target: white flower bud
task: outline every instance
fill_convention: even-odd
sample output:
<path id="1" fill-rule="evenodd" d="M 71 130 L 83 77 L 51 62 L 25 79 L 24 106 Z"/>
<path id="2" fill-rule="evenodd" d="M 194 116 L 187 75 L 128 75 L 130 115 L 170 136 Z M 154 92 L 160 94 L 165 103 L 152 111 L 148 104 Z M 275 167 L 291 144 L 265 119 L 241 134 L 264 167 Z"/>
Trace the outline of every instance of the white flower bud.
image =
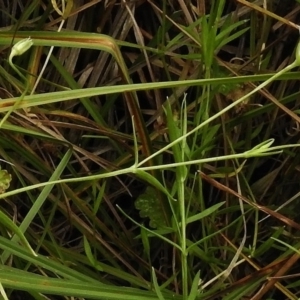
<path id="1" fill-rule="evenodd" d="M 31 38 L 29 36 L 29 38 L 21 40 L 15 44 L 12 48 L 9 58 L 11 60 L 14 56 L 18 56 L 21 55 L 27 51 L 33 44 L 33 42 Z"/>

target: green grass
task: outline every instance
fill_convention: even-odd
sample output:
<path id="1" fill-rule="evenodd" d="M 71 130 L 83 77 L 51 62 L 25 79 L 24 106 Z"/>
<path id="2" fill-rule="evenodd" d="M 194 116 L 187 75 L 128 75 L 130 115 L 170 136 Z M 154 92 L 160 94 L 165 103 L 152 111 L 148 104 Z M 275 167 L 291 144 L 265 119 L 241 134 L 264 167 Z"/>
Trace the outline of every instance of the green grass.
<path id="1" fill-rule="evenodd" d="M 299 73 L 298 33 L 285 24 L 274 31 L 273 25 L 280 19 L 289 24 L 284 16 L 299 5 L 297 1 L 289 0 L 284 8 L 277 4 L 270 4 L 260 13 L 255 6 L 238 5 L 224 0 L 188 5 L 186 1 L 136 2 L 119 5 L 113 2 L 90 1 L 85 4 L 69 0 L 42 5 L 39 1 L 32 1 L 24 7 L 18 2 L 1 10 L 4 15 L 0 36 L 1 57 L 0 76 L 0 112 L 2 116 L 0 136 L 1 173 L 0 247 L 1 251 L 0 290 L 2 300 L 23 297 L 27 299 L 203 299 L 298 299 L 299 207 L 298 175 Z M 17 56 L 10 47 L 30 36 L 34 45 Z M 284 29 L 290 34 L 287 41 Z"/>

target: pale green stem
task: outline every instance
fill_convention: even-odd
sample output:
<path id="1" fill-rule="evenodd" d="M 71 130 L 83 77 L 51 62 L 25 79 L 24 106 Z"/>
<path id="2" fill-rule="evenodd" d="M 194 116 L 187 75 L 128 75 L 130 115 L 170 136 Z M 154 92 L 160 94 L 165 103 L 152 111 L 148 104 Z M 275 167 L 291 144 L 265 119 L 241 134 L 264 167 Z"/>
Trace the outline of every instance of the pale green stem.
<path id="1" fill-rule="evenodd" d="M 255 93 L 266 86 L 270 83 L 275 79 L 294 68 L 300 65 L 300 61 L 295 60 L 294 62 L 274 75 L 270 78 L 259 85 L 254 89 L 250 92 L 231 104 L 226 107 L 222 110 L 201 123 L 201 124 L 190 131 L 185 135 L 168 144 L 168 145 L 157 151 L 150 156 L 141 161 L 138 165 L 138 167 L 142 166 L 144 164 L 148 161 L 152 159 L 156 156 L 164 152 L 176 144 L 184 139 L 188 136 L 194 133 L 200 129 L 214 120 L 220 117 L 220 116 L 236 106 L 247 99 Z"/>
<path id="2" fill-rule="evenodd" d="M 1 129 L 4 123 L 8 118 L 13 111 L 15 110 L 19 103 L 23 100 L 27 93 L 29 89 L 29 85 L 28 81 L 24 75 L 16 68 L 12 61 L 12 57 L 9 57 L 9 63 L 10 65 L 13 69 L 24 81 L 26 85 L 24 90 L 20 97 L 14 104 L 7 112 L 3 118 L 0 123 L 0 127 Z"/>

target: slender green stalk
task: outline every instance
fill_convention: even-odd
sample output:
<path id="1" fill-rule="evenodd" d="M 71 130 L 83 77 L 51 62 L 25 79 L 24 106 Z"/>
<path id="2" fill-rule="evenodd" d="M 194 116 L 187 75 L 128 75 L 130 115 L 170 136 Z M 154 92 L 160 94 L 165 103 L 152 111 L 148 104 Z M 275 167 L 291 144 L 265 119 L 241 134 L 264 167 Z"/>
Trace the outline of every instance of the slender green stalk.
<path id="1" fill-rule="evenodd" d="M 187 133 L 187 136 L 191 135 L 208 124 L 236 106 L 246 100 L 251 96 L 266 86 L 277 78 L 281 76 L 285 73 L 300 65 L 300 53 L 299 55 L 299 59 L 295 60 L 294 62 L 275 74 L 270 78 L 259 85 L 254 89 L 250 92 L 234 102 L 226 107 L 224 109 L 210 117 L 210 118 L 204 121 L 198 126 L 193 129 Z M 175 144 L 181 141 L 187 137 L 185 136 L 186 137 L 181 137 L 174 141 L 170 143 L 166 146 L 159 150 L 149 157 L 146 158 L 138 164 L 140 166 L 144 164 L 149 160 L 158 155 L 164 152 L 170 148 Z M 297 49 L 299 48 L 299 52 L 300 50 L 300 46 L 298 46 Z"/>
<path id="2" fill-rule="evenodd" d="M 181 262 L 182 266 L 182 273 L 183 297 L 185 300 L 188 296 L 189 291 L 188 280 L 188 271 L 187 258 L 188 254 L 186 240 L 187 240 L 186 231 L 186 217 L 187 219 L 186 206 L 185 187 L 187 176 L 187 166 L 179 166 L 176 173 L 178 190 L 178 199 L 180 208 L 181 224 L 181 238 L 182 260 Z M 186 98 L 184 98 L 182 105 L 181 111 L 182 135 L 185 136 L 187 132 L 187 115 Z M 183 162 L 186 160 L 185 147 L 186 149 L 186 140 L 184 138 L 180 144 L 180 152 L 179 150 L 180 161 Z"/>
<path id="3" fill-rule="evenodd" d="M 36 184 L 0 194 L 0 199 L 1 199 L 23 192 L 43 187 L 49 185 L 61 183 L 81 182 L 88 181 L 98 180 L 100 179 L 118 176 L 123 174 L 127 174 L 131 173 L 139 175 L 141 171 L 142 172 L 146 172 L 152 169 L 157 169 L 164 170 L 170 168 L 175 168 L 179 166 L 183 166 L 213 162 L 233 159 L 272 155 L 281 153 L 283 151 L 281 149 L 287 148 L 300 147 L 300 144 L 291 144 L 289 145 L 279 146 L 267 148 L 270 146 L 264 147 L 257 147 L 257 146 L 250 150 L 243 153 L 224 156 L 214 157 L 209 158 L 183 162 L 179 163 L 174 163 L 156 166 L 144 167 L 140 167 L 136 168 L 136 166 L 131 167 L 111 172 L 75 178 L 57 180 Z M 167 196 L 171 196 L 168 193 Z"/>
<path id="4" fill-rule="evenodd" d="M 23 100 L 29 89 L 29 84 L 27 79 L 26 78 L 18 69 L 14 64 L 12 60 L 14 56 L 21 55 L 29 49 L 33 44 L 32 40 L 30 38 L 26 38 L 28 39 L 21 40 L 16 43 L 13 47 L 11 53 L 9 57 L 9 63 L 10 65 L 17 74 L 24 80 L 25 84 L 25 88 L 23 92 L 19 98 L 4 116 L 0 123 L 0 128 L 2 128 L 4 123 L 8 118 L 12 112 L 16 109 L 19 103 Z"/>

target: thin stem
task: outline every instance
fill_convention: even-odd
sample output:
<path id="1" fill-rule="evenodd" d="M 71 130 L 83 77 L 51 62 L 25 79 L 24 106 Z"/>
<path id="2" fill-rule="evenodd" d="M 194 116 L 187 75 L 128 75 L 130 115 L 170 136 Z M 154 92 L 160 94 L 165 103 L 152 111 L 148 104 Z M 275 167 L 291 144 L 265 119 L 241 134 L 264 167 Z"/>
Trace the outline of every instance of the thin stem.
<path id="1" fill-rule="evenodd" d="M 188 295 L 188 276 L 187 259 L 186 238 L 186 218 L 185 207 L 184 186 L 185 178 L 181 178 L 179 183 L 178 198 L 180 207 L 181 219 L 181 243 L 182 259 L 181 263 L 182 271 L 182 277 L 183 299 L 187 299 Z"/>
<path id="2" fill-rule="evenodd" d="M 258 91 L 263 88 L 274 80 L 282 75 L 287 72 L 296 67 L 300 64 L 300 61 L 299 63 L 295 60 L 294 62 L 271 77 L 270 78 L 259 85 L 253 90 L 239 99 L 234 102 L 226 107 L 222 110 L 203 122 L 185 135 L 175 140 L 164 147 L 143 160 L 138 164 L 138 167 L 143 165 L 144 164 L 148 161 L 152 159 L 156 156 L 164 152 L 176 144 L 184 139 L 188 136 L 194 133 L 203 127 L 219 117 L 223 114 L 236 106 L 240 103 L 244 101 Z"/>
<path id="3" fill-rule="evenodd" d="M 21 101 L 23 100 L 29 89 L 29 84 L 27 79 L 26 78 L 18 69 L 14 64 L 12 61 L 12 57 L 10 55 L 9 59 L 9 63 L 12 68 L 24 81 L 26 85 L 24 90 L 20 97 L 9 110 L 4 116 L 0 123 L 0 127 L 1 129 L 4 123 L 20 102 Z"/>

